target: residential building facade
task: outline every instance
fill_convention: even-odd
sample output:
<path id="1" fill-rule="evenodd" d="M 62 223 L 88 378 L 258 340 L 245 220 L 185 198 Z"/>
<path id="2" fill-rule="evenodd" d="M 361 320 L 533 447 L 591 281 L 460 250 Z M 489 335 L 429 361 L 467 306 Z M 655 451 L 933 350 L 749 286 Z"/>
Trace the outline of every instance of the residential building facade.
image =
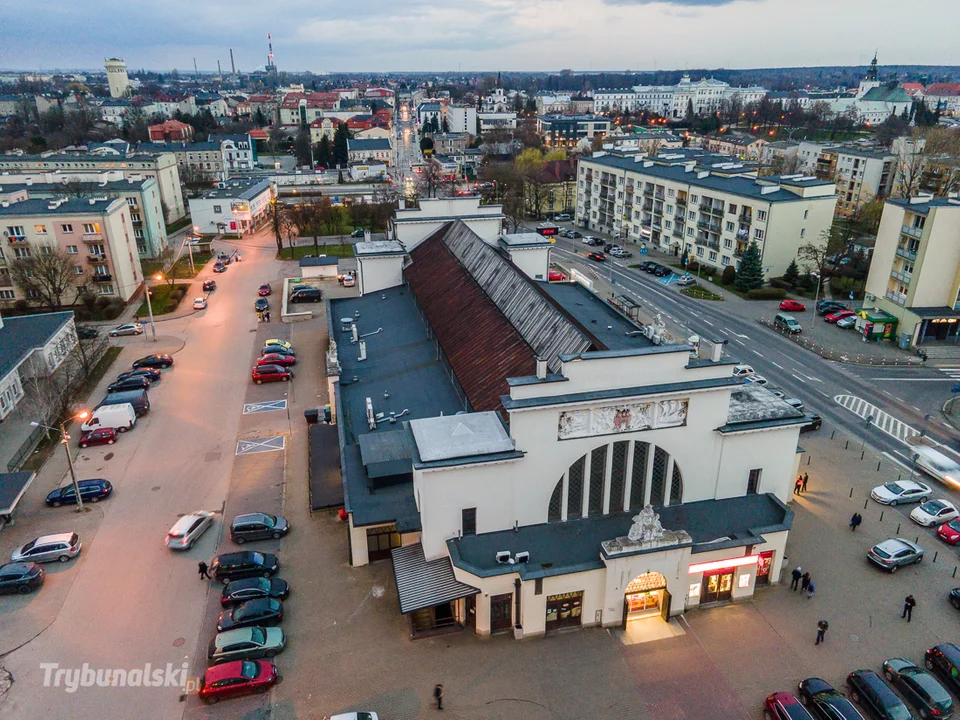
<path id="1" fill-rule="evenodd" d="M 612 121 L 607 117 L 599 115 L 545 115 L 537 117 L 537 131 L 543 138 L 546 146 L 567 148 L 574 147 L 584 140 L 591 140 L 598 135 L 604 135 L 610 131 Z"/>
<path id="2" fill-rule="evenodd" d="M 722 134 L 707 135 L 702 138 L 701 145 L 705 150 L 735 157 L 749 159 L 759 159 L 763 148 L 767 144 L 766 140 L 741 133 L 724 133 Z"/>
<path id="3" fill-rule="evenodd" d="M 176 120 L 171 119 L 162 123 L 148 127 L 149 138 L 151 142 L 191 142 L 193 139 L 193 126 Z"/>
<path id="4" fill-rule="evenodd" d="M 272 179 L 236 179 L 219 183 L 217 188 L 206 191 L 198 198 L 190 198 L 189 203 L 191 217 L 196 233 L 207 236 L 223 233 L 242 235 L 252 231 L 268 220 L 271 202 L 277 197 L 276 186 Z"/>
<path id="5" fill-rule="evenodd" d="M 361 139 L 351 138 L 347 140 L 349 162 L 363 162 L 369 160 L 378 160 L 392 167 L 395 163 L 391 138 L 367 139 Z"/>

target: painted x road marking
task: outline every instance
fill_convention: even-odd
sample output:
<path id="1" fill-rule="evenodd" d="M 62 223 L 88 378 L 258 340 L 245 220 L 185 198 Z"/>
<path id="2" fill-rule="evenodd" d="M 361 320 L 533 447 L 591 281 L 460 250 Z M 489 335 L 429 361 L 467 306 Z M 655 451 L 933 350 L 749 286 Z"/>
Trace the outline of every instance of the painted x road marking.
<path id="1" fill-rule="evenodd" d="M 243 414 L 247 414 L 286 409 L 287 400 L 277 400 L 255 403 L 245 404 L 243 408 Z"/>
<path id="2" fill-rule="evenodd" d="M 285 436 L 275 436 L 277 437 L 264 438 L 252 440 L 239 440 L 237 444 L 236 455 L 252 454 L 257 453 L 284 450 L 285 444 Z"/>

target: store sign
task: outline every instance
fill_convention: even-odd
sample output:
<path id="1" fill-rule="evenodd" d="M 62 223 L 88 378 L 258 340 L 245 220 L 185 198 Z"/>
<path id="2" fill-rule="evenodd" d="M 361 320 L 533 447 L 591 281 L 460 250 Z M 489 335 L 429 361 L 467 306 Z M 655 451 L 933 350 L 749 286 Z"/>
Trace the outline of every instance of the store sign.
<path id="1" fill-rule="evenodd" d="M 559 417 L 558 438 L 562 440 L 684 426 L 687 420 L 688 400 L 669 400 L 623 404 L 580 410 L 562 412 Z"/>
<path id="2" fill-rule="evenodd" d="M 712 571 L 751 565 L 756 565 L 759 557 L 758 555 L 750 555 L 740 557 L 696 564 L 691 564 L 688 568 L 688 574 L 693 574 Z"/>

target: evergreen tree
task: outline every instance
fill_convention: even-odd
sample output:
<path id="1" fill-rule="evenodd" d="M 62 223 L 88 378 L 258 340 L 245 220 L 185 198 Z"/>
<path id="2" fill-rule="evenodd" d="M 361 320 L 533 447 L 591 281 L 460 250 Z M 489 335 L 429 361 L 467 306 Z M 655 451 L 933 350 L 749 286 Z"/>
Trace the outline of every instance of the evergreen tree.
<path id="1" fill-rule="evenodd" d="M 738 269 L 734 286 L 736 290 L 743 292 L 762 287 L 764 283 L 763 267 L 759 248 L 756 242 L 751 242 L 741 257 L 740 268 Z"/>
<path id="2" fill-rule="evenodd" d="M 349 136 L 346 124 L 341 122 L 337 127 L 334 138 L 333 151 L 335 163 L 343 165 L 347 164 L 348 160 L 348 140 Z"/>
<path id="3" fill-rule="evenodd" d="M 791 285 L 795 285 L 799 277 L 799 269 L 795 260 L 791 260 L 791 261 L 783 276 L 783 280 Z"/>
<path id="4" fill-rule="evenodd" d="M 334 164 L 333 149 L 328 137 L 324 135 L 316 146 L 314 151 L 315 161 L 318 165 L 322 165 L 328 167 Z"/>
<path id="5" fill-rule="evenodd" d="M 311 158 L 311 152 L 310 133 L 309 129 L 305 127 L 301 127 L 296 136 L 294 142 L 294 149 L 298 165 L 309 165 Z"/>

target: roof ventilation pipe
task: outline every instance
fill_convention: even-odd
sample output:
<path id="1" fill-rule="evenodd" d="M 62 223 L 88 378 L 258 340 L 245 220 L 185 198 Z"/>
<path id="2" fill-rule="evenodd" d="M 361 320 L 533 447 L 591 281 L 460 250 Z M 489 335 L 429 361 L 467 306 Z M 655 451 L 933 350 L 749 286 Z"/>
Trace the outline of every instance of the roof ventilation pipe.
<path id="1" fill-rule="evenodd" d="M 536 360 L 536 377 L 540 380 L 545 380 L 547 375 L 548 366 L 546 360 L 538 357 Z"/>
<path id="2" fill-rule="evenodd" d="M 366 419 L 370 430 L 376 430 L 377 424 L 374 414 L 373 406 L 372 402 L 372 398 L 367 397 L 365 401 L 366 407 Z"/>

